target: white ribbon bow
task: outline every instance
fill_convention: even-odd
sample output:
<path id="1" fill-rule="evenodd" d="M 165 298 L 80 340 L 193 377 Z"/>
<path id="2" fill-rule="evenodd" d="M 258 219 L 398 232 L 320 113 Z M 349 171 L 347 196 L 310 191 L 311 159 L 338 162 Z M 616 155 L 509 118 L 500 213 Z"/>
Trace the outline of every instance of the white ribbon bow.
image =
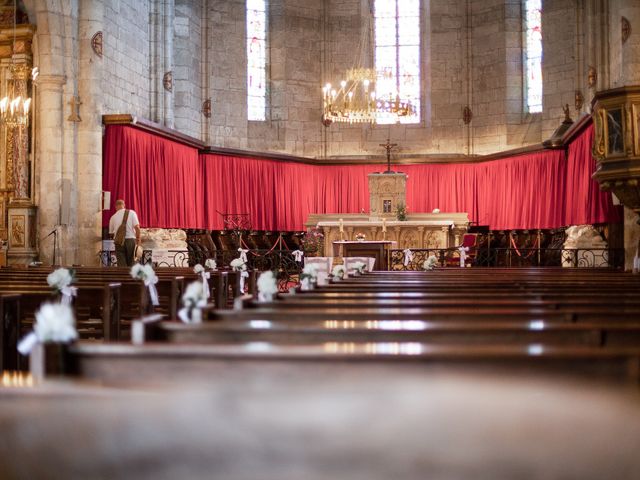
<path id="1" fill-rule="evenodd" d="M 238 252 L 240 253 L 240 257 L 239 257 L 242 261 L 243 263 L 247 263 L 248 261 L 247 257 L 247 253 L 250 251 L 247 249 L 238 248 Z"/>
<path id="2" fill-rule="evenodd" d="M 304 291 L 308 291 L 313 289 L 313 285 L 311 279 L 309 278 L 305 278 L 301 280 L 301 290 Z"/>
<path id="3" fill-rule="evenodd" d="M 196 305 L 196 307 L 190 309 L 185 307 L 178 311 L 178 316 L 183 323 L 202 323 L 202 307 L 206 306 L 206 301 L 199 301 Z"/>
<path id="4" fill-rule="evenodd" d="M 203 291 L 205 299 L 209 299 L 210 297 L 210 291 L 208 283 L 208 279 L 210 278 L 210 273 L 208 272 L 202 271 L 201 274 L 203 286 Z"/>
<path id="5" fill-rule="evenodd" d="M 18 344 L 17 349 L 21 354 L 26 356 L 30 354 L 33 348 L 38 342 L 38 338 L 36 334 L 32 331 L 23 338 Z"/>
<path id="6" fill-rule="evenodd" d="M 469 247 L 460 246 L 458 250 L 459 250 L 460 258 L 460 267 L 465 267 L 466 257 L 466 252 L 470 251 L 469 250 Z"/>
<path id="7" fill-rule="evenodd" d="M 404 256 L 404 265 L 405 267 L 409 265 L 409 263 L 413 261 L 414 255 L 414 253 L 408 248 L 403 250 Z"/>
<path id="8" fill-rule="evenodd" d="M 72 301 L 72 297 L 76 297 L 77 295 L 77 287 L 65 286 L 60 289 L 61 295 L 62 293 L 61 303 L 65 305 L 71 305 Z"/>
<path id="9" fill-rule="evenodd" d="M 295 261 L 299 263 L 303 261 L 302 260 L 304 256 L 304 252 L 300 250 L 296 250 L 291 253 L 294 255 Z"/>
<path id="10" fill-rule="evenodd" d="M 245 278 L 247 278 L 249 277 L 249 273 L 246 271 L 241 271 L 240 274 L 240 291 L 242 295 L 244 293 L 245 285 Z"/>
<path id="11" fill-rule="evenodd" d="M 153 306 L 159 306 L 159 299 L 157 289 L 155 285 L 158 281 L 157 277 L 154 276 L 153 278 L 144 280 L 144 284 L 148 289 L 151 301 Z"/>

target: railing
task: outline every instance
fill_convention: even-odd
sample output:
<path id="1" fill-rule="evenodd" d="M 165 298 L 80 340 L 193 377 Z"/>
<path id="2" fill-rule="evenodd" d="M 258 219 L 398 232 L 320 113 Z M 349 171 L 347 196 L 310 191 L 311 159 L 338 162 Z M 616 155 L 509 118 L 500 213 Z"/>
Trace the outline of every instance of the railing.
<path id="1" fill-rule="evenodd" d="M 475 267 L 581 267 L 624 268 L 624 249 L 574 249 L 552 248 L 491 248 L 493 249 L 470 250 L 466 255 L 466 264 Z M 413 259 L 405 266 L 405 255 L 403 250 L 390 250 L 390 269 L 395 270 L 421 270 L 423 264 L 431 254 L 437 258 L 437 267 L 460 267 L 460 252 L 456 247 L 446 249 L 412 249 Z"/>

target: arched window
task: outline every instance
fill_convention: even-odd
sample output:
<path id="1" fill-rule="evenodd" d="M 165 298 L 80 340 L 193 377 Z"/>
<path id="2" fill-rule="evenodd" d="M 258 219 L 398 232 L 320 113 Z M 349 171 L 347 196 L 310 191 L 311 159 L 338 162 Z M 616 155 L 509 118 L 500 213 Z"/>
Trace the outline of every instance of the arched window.
<path id="1" fill-rule="evenodd" d="M 542 112 L 542 92 L 543 88 L 542 77 L 542 55 L 541 4 L 541 0 L 525 0 L 524 5 L 525 27 L 525 70 L 526 106 L 529 113 L 535 113 Z"/>
<path id="2" fill-rule="evenodd" d="M 264 121 L 266 117 L 266 0 L 246 0 L 246 33 L 247 55 L 247 118 L 251 121 Z"/>
<path id="3" fill-rule="evenodd" d="M 400 123 L 420 123 L 420 117 L 420 7 L 420 0 L 375 0 L 374 6 L 375 28 L 375 47 L 376 91 L 377 98 L 381 100 L 392 100 L 409 101 L 415 108 L 416 114 L 401 118 Z M 394 120 L 387 121 L 383 118 L 379 118 L 377 123 L 390 123 Z"/>

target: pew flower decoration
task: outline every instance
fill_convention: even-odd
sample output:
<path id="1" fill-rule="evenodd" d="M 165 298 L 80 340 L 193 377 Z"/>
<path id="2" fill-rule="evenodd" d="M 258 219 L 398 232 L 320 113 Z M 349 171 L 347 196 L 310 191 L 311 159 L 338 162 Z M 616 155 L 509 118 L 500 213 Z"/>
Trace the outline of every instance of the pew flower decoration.
<path id="1" fill-rule="evenodd" d="M 367 266 L 364 262 L 357 261 L 359 262 L 355 262 L 353 265 L 354 270 L 359 274 L 364 274 Z"/>
<path id="2" fill-rule="evenodd" d="M 35 314 L 35 319 L 34 330 L 23 338 L 18 345 L 18 351 L 24 355 L 28 355 L 37 343 L 68 343 L 78 338 L 78 336 L 75 326 L 75 320 L 72 308 L 66 304 L 61 304 L 44 303 Z"/>
<path id="3" fill-rule="evenodd" d="M 182 297 L 183 308 L 178 311 L 178 316 L 183 323 L 202 323 L 202 308 L 207 305 L 206 289 L 201 281 L 194 281 L 188 285 Z"/>
<path id="4" fill-rule="evenodd" d="M 300 275 L 301 285 L 301 290 L 306 291 L 312 290 L 317 280 L 318 268 L 316 264 L 308 264 L 304 266 L 304 267 Z"/>
<path id="5" fill-rule="evenodd" d="M 332 276 L 334 281 L 338 281 L 344 279 L 346 272 L 344 265 L 336 265 L 332 270 Z"/>
<path id="6" fill-rule="evenodd" d="M 69 306 L 72 302 L 72 297 L 77 296 L 77 287 L 71 287 L 75 280 L 75 271 L 67 268 L 59 268 L 47 275 L 47 282 L 50 287 L 61 294 L 61 303 Z"/>
<path id="7" fill-rule="evenodd" d="M 152 304 L 155 306 L 159 305 L 159 300 L 157 290 L 155 285 L 158 281 L 158 278 L 150 264 L 143 265 L 139 263 L 135 263 L 132 267 L 130 271 L 132 278 L 143 281 L 144 284 L 148 289 Z"/>
<path id="8" fill-rule="evenodd" d="M 200 264 L 196 264 L 194 267 L 194 273 L 200 275 L 203 286 L 204 294 L 206 299 L 208 299 L 210 295 L 210 291 L 208 281 L 210 278 L 210 273 L 206 271 L 204 267 Z"/>
<path id="9" fill-rule="evenodd" d="M 273 301 L 274 295 L 278 294 L 278 288 L 276 278 L 272 271 L 264 271 L 259 277 L 257 281 L 258 297 L 258 302 L 269 302 Z"/>
<path id="10" fill-rule="evenodd" d="M 423 265 L 423 269 L 429 271 L 429 270 L 433 270 L 436 266 L 438 262 L 437 258 L 433 255 L 431 255 L 424 261 Z"/>
<path id="11" fill-rule="evenodd" d="M 242 254 L 241 256 L 231 261 L 230 265 L 233 271 L 240 272 L 240 292 L 244 294 L 245 280 L 249 275 L 247 271 L 246 260 L 246 254 L 243 259 Z"/>
<path id="12" fill-rule="evenodd" d="M 460 267 L 464 268 L 466 265 L 466 259 L 467 255 L 466 255 L 469 250 L 469 247 L 462 246 L 457 250 L 459 250 L 460 260 Z"/>
<path id="13" fill-rule="evenodd" d="M 413 260 L 414 256 L 414 254 L 411 249 L 407 248 L 403 250 L 403 254 L 404 258 L 403 260 L 403 264 L 406 268 Z"/>
<path id="14" fill-rule="evenodd" d="M 210 270 L 215 271 L 217 270 L 217 264 L 215 260 L 210 258 L 205 261 L 205 267 Z"/>

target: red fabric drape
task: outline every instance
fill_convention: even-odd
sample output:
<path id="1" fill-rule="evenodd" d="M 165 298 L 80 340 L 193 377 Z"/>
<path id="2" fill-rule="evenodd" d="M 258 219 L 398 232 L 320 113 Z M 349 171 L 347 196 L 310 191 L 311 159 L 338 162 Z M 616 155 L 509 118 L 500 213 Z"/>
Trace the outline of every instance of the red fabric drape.
<path id="1" fill-rule="evenodd" d="M 180 145 L 132 127 L 108 126 L 104 149 L 104 189 L 112 192 L 112 198 L 122 198 L 139 213 L 143 226 L 223 229 L 221 213 L 248 213 L 255 229 L 301 230 L 310 213 L 355 213 L 368 210 L 369 200 L 367 174 L 381 169 L 380 165 L 319 166 L 272 160 L 198 153 L 196 149 Z M 620 221 L 620 211 L 611 204 L 611 196 L 601 191 L 591 177 L 595 164 L 590 152 L 593 130 L 589 127 L 570 145 L 567 156 L 563 150 L 549 150 L 493 161 L 473 163 L 405 165 L 398 169 L 408 174 L 407 191 L 407 207 L 410 212 L 429 212 L 438 207 L 443 212 L 468 212 L 471 220 L 495 229 L 519 229 L 554 228 L 572 224 L 613 222 Z M 111 211 L 103 218 L 106 225 Z"/>
<path id="2" fill-rule="evenodd" d="M 112 125 L 106 129 L 103 146 L 103 190 L 111 192 L 111 205 L 113 209 L 116 199 L 124 199 L 127 207 L 137 211 L 142 227 L 181 228 L 206 228 L 202 199 L 205 186 L 198 150 L 128 126 Z M 111 209 L 103 214 L 103 224 L 107 226 L 108 220 L 115 210 Z"/>

